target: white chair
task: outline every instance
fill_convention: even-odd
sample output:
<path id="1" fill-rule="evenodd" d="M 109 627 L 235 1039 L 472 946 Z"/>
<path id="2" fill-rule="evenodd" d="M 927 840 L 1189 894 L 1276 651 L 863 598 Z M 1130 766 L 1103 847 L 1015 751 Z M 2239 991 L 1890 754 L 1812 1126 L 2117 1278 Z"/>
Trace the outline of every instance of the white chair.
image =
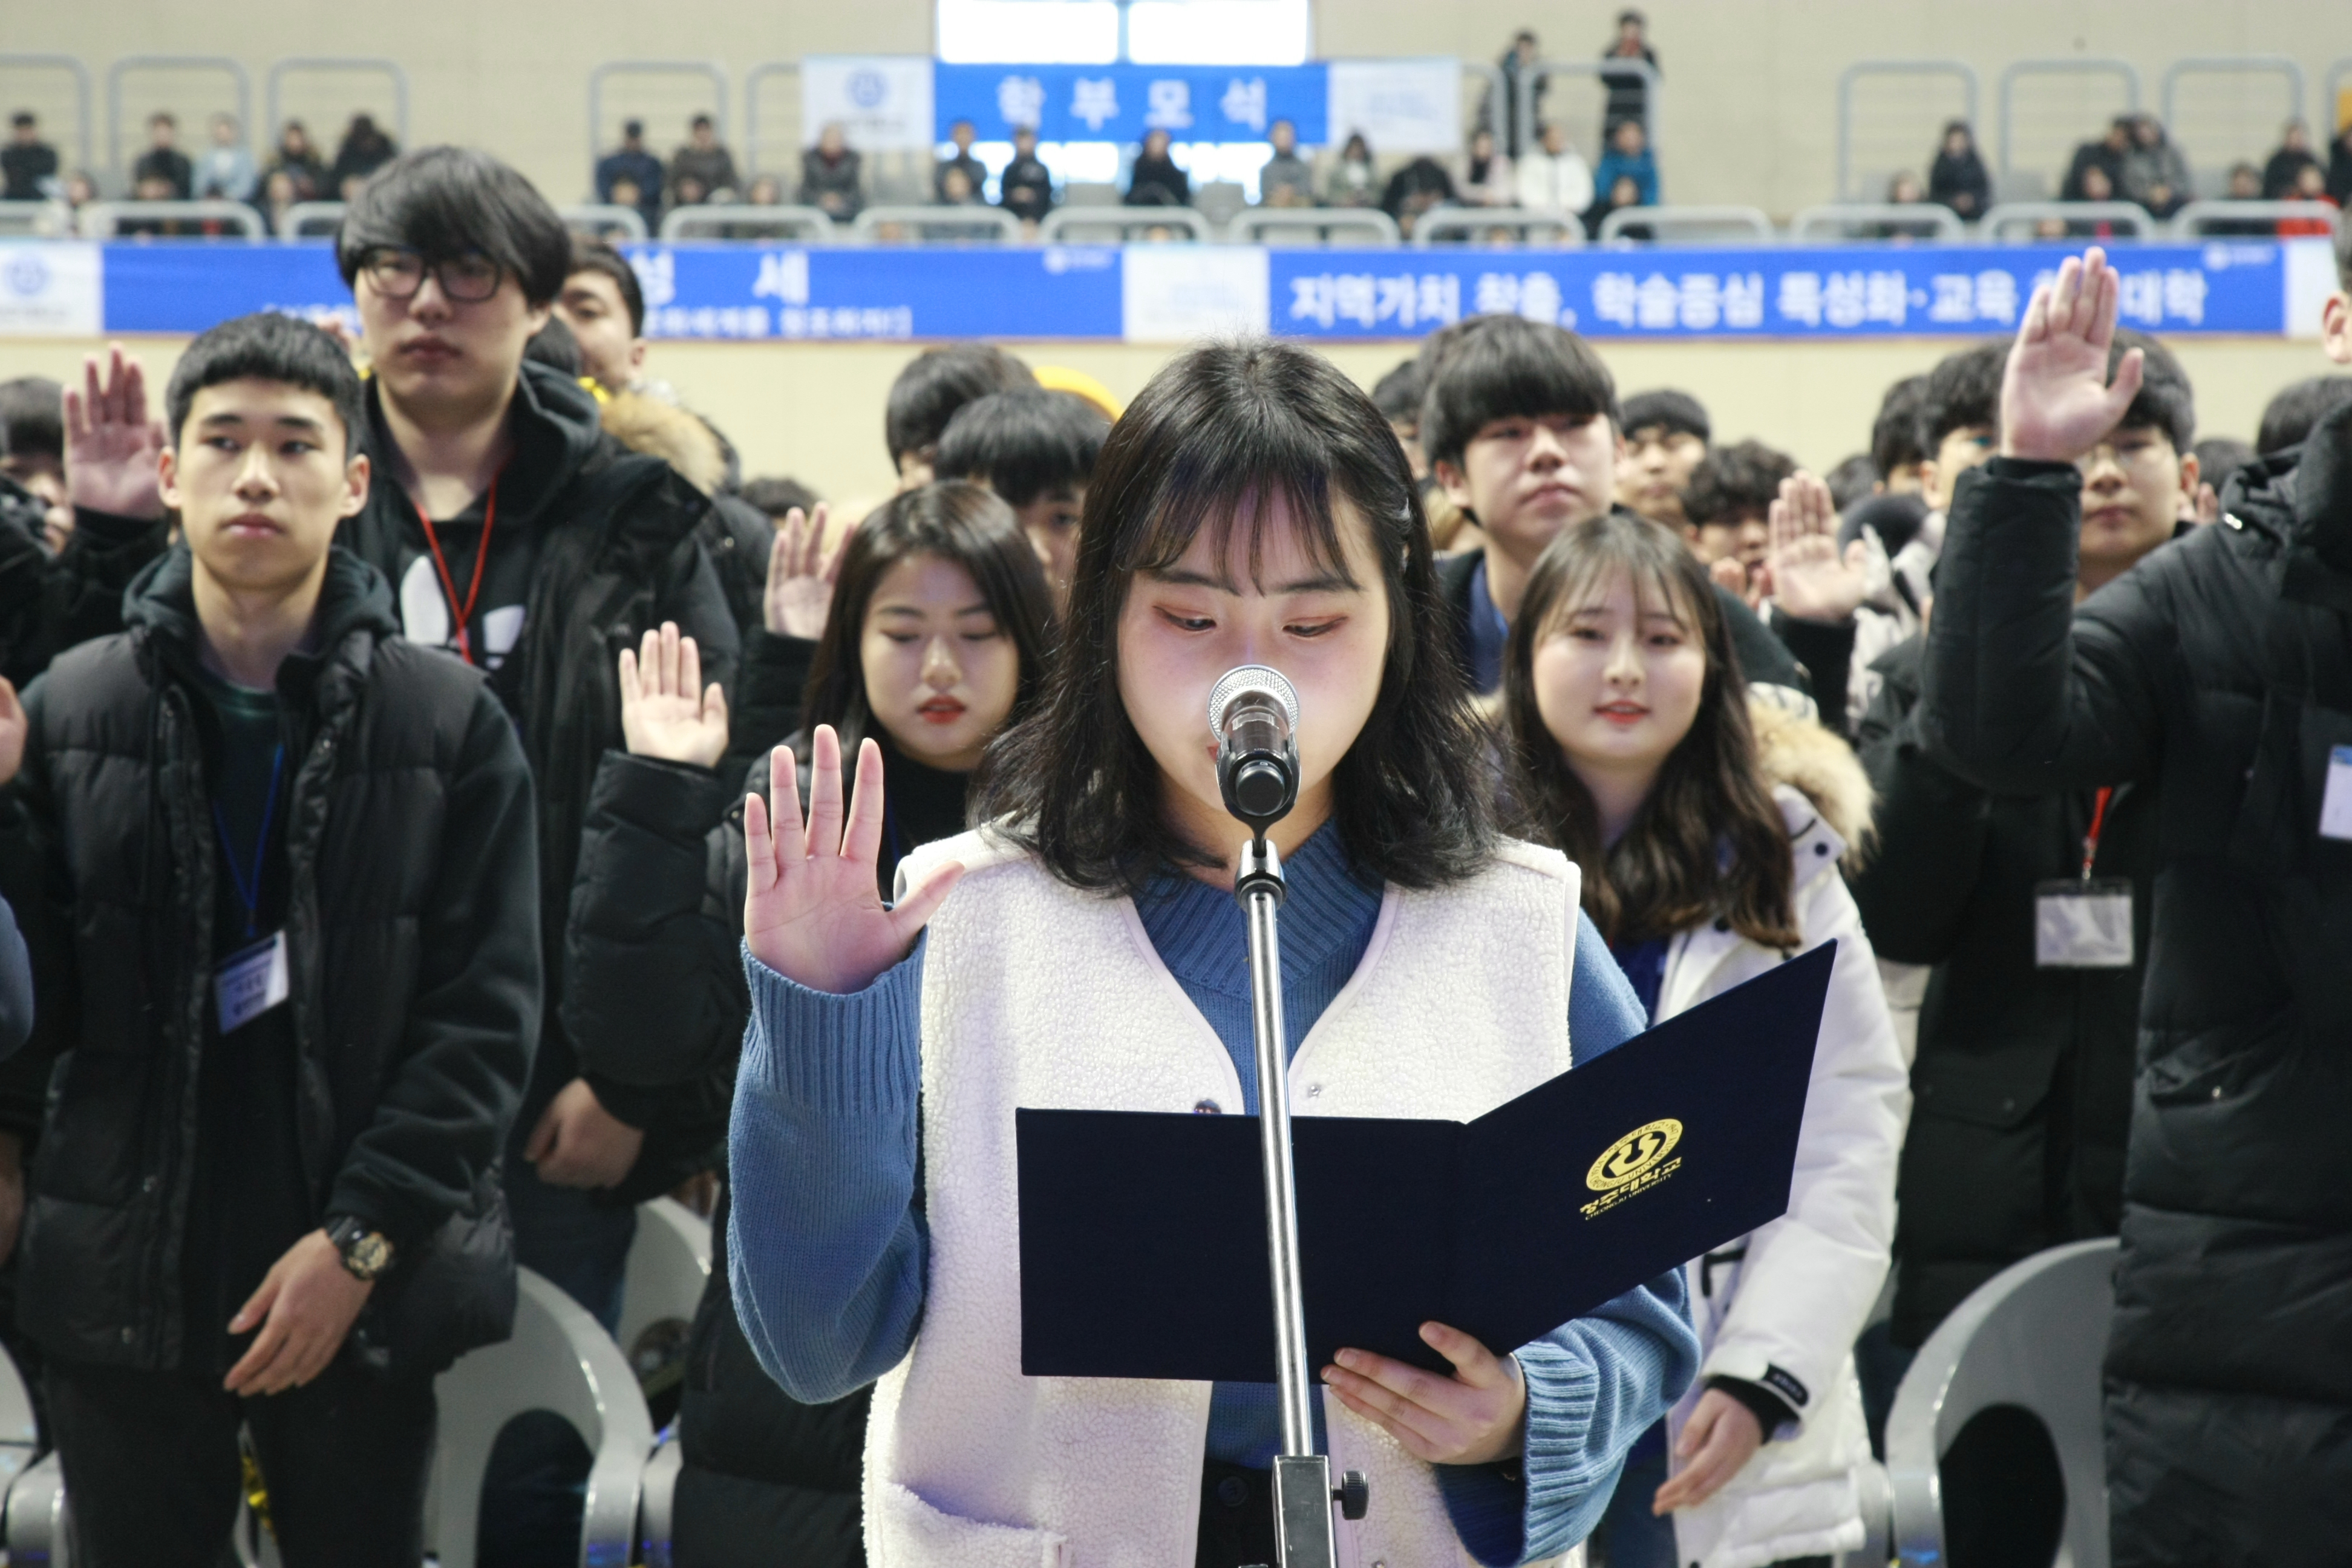
<path id="1" fill-rule="evenodd" d="M 557 1287 L 531 1270 L 521 1268 L 514 1331 L 508 1341 L 469 1352 L 436 1381 L 439 1425 L 427 1526 L 441 1568 L 475 1568 L 480 1496 L 492 1446 L 508 1421 L 528 1411 L 547 1410 L 570 1422 L 594 1456 L 587 1482 L 580 1561 L 583 1566 L 625 1563 L 634 1539 L 642 1472 L 655 1444 L 650 1417 L 635 1377 L 617 1346 L 593 1318 Z"/>
<path id="2" fill-rule="evenodd" d="M 645 1568 L 672 1568 L 674 1547 L 674 1499 L 683 1459 L 679 1439 L 674 1435 L 665 1437 L 646 1464 L 642 1481 L 635 1561 Z"/>
<path id="3" fill-rule="evenodd" d="M 2107 1568 L 2109 1561 L 2102 1412 L 2102 1366 L 2113 1310 L 2112 1275 L 2117 1249 L 2114 1238 L 2099 1238 L 2048 1249 L 2009 1268 L 1972 1293 L 1927 1339 L 1897 1391 L 1886 1430 L 1887 1475 L 1892 1487 L 1895 1549 L 1905 1568 L 1947 1563 L 1940 1462 L 1970 1418 L 1991 1406 L 2020 1406 L 2040 1420 L 2053 1443 L 2064 1485 L 2063 1549 L 2072 1568 Z"/>
<path id="4" fill-rule="evenodd" d="M 12 1358 L 0 1352 L 0 1496 L 5 1496 L 5 1521 L 0 1521 L 0 1543 L 5 1543 L 7 1563 L 13 1565 L 39 1564 L 46 1568 L 67 1568 L 71 1560 L 70 1526 L 66 1510 L 62 1473 L 54 1452 L 34 1461 L 39 1437 L 29 1391 Z"/>
<path id="5" fill-rule="evenodd" d="M 661 1197 L 640 1205 L 635 1236 L 628 1257 L 617 1342 L 626 1351 L 633 1350 L 646 1329 L 665 1321 L 692 1322 L 710 1271 L 712 1248 L 710 1223 L 672 1198 Z"/>

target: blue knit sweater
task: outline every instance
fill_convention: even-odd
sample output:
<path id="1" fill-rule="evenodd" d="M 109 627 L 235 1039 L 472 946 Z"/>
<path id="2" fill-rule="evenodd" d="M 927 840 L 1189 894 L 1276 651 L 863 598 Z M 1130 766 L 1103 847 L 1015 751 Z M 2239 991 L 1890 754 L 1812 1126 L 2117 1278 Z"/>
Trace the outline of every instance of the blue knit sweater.
<path id="1" fill-rule="evenodd" d="M 733 1204 L 729 1255 L 739 1316 L 761 1364 L 797 1399 L 835 1399 L 878 1376 L 908 1353 L 920 1321 L 929 1242 L 915 1194 L 922 944 L 864 991 L 845 997 L 806 990 L 744 955 L 752 999 L 730 1142 Z M 1528 1393 L 1525 1457 L 1515 1479 L 1493 1467 L 1437 1467 L 1441 1491 L 1464 1544 L 1481 1563 L 1506 1564 L 1554 1554 L 1584 1539 L 1606 1505 L 1628 1447 L 1688 1385 L 1698 1359 L 1676 1270 L 1517 1351 Z M 1350 865 L 1336 828 L 1325 827 L 1290 858 L 1282 930 L 1284 1005 L 1291 1054 L 1360 963 L 1377 920 L 1381 889 Z M 1137 902 L 1152 946 L 1230 1051 L 1251 1114 L 1256 1110 L 1255 1068 L 1243 918 L 1231 892 L 1190 877 L 1168 876 Z M 1590 922 L 1581 921 L 1571 994 L 1570 1037 L 1580 1064 L 1640 1031 L 1642 1010 Z M 1272 1386 L 1219 1384 L 1213 1393 L 1205 1457 L 1265 1467 L 1279 1446 Z"/>

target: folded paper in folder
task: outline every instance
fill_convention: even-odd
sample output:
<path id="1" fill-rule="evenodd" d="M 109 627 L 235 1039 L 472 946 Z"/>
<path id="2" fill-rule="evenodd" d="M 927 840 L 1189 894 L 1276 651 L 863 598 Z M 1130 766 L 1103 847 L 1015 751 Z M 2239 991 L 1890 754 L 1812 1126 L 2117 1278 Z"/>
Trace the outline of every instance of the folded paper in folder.
<path id="1" fill-rule="evenodd" d="M 1437 1371 L 1447 1366 L 1417 1335 L 1423 1321 L 1448 1322 L 1499 1352 L 1518 1347 L 1608 1300 L 1784 1214 L 1835 943 L 1824 944 L 1470 1121 L 1297 1117 L 1293 1123 L 1309 1366 L 1320 1368 L 1342 1346 L 1369 1350 Z M 1017 1112 L 1024 1373 L 1037 1375 L 1273 1382 L 1276 1366 L 1259 1131 L 1255 1117 L 1023 1109 Z"/>

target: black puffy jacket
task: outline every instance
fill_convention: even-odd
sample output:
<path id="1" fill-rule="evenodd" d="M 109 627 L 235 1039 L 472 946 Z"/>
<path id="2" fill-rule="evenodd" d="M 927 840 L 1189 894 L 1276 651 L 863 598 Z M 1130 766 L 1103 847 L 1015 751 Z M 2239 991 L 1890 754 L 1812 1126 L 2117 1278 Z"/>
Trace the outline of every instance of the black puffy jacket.
<path id="1" fill-rule="evenodd" d="M 284 809 L 299 1145 L 314 1213 L 354 1215 L 394 1237 L 400 1255 L 358 1326 L 362 1342 L 401 1341 L 412 1371 L 502 1336 L 512 1308 L 512 1268 L 442 1269 L 499 1226 L 499 1155 L 525 1082 L 540 1021 L 541 972 L 530 781 L 510 723 L 478 676 L 452 658 L 398 639 L 387 584 L 352 555 L 332 555 L 311 652 L 289 655 L 278 678 L 292 766 Z M 0 809 L 1 866 L 34 879 L 5 889 L 44 957 L 35 1049 L 55 1061 L 21 1247 L 20 1319 L 50 1354 L 146 1368 L 178 1364 L 183 1321 L 177 1259 L 185 1226 L 212 965 L 216 852 L 190 692 L 198 637 L 184 548 L 151 564 L 125 597 L 126 631 L 68 651 L 26 695 L 30 731 L 22 769 Z M 434 1290 L 456 1278 L 457 1294 L 408 1294 L 429 1265 Z"/>
<path id="2" fill-rule="evenodd" d="M 2352 746 L 2352 406 L 2316 428 L 2291 471 L 2242 469 L 2224 497 L 2225 519 L 2157 553 L 2076 609 L 2072 603 L 2080 477 L 2070 465 L 1997 460 L 1960 479 L 1939 572 L 1921 723 L 1931 745 L 1962 773 L 1999 792 L 2042 793 L 2151 779 L 2162 784 L 2153 916 L 2107 1374 L 2109 1479 L 2116 1563 L 2341 1563 L 2352 1526 L 2352 843 L 2320 836 L 2320 809 L 2333 747 Z"/>
<path id="3" fill-rule="evenodd" d="M 1877 795 L 1875 847 L 1851 886 L 1874 951 L 1883 960 L 1934 966 L 1920 1011 L 1913 1106 L 1899 1171 L 1893 1336 L 1896 1344 L 1916 1347 L 1965 1297 L 2008 1266 L 2052 1245 L 2115 1233 L 2119 1220 L 2141 986 L 2147 957 L 2159 812 L 2153 781 L 2120 785 L 2101 819 L 2094 875 L 2134 883 L 2134 963 L 2114 969 L 2038 968 L 2035 958 L 2035 889 L 2042 881 L 2077 878 L 2096 802 L 2091 790 L 2033 796 L 1989 794 L 1963 781 L 1927 753 L 1916 721 L 1923 641 L 1914 637 L 1875 661 L 1885 679 L 1860 729 L 1860 755 Z"/>

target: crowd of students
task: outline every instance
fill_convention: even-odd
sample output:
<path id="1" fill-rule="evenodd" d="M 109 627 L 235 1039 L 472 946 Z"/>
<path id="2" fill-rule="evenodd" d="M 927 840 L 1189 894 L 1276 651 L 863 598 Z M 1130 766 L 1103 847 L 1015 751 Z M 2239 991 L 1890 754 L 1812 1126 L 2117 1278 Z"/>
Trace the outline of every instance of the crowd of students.
<path id="1" fill-rule="evenodd" d="M 266 162 L 257 163 L 236 115 L 219 113 L 210 117 L 207 146 L 193 157 L 180 146 L 178 119 L 170 110 L 156 110 L 146 119 L 148 142 L 129 169 L 127 195 L 133 199 L 155 201 L 221 200 L 250 205 L 263 215 L 270 233 L 285 235 L 287 211 L 300 203 L 351 200 L 367 177 L 399 154 L 398 143 L 367 111 L 353 113 L 331 160 L 323 156 L 300 119 L 286 120 Z M 0 201 L 60 201 L 77 209 L 100 197 L 98 182 L 89 171 L 67 169 L 56 147 L 44 138 L 37 114 L 20 109 L 11 115 L 10 139 L 0 150 Z M 174 220 L 150 220 L 145 226 L 126 226 L 117 232 L 163 234 L 199 231 L 193 225 L 184 231 Z"/>
<path id="2" fill-rule="evenodd" d="M 1527 1563 L 1589 1540 L 1610 1565 L 1816 1563 L 1862 1544 L 1857 1489 L 1907 1358 L 1977 1285 L 2057 1242 L 2122 1233 L 2106 1407 L 2116 1563 L 2323 1563 L 2346 1536 L 2343 1171 L 2346 791 L 2352 377 L 2283 393 L 2253 452 L 2197 442 L 2193 389 L 2160 342 L 2116 329 L 2116 279 L 2095 250 L 2038 291 L 2016 342 L 1967 346 L 1890 390 L 1846 496 L 1672 389 L 1622 396 L 1595 349 L 1558 326 L 1493 315 L 1443 328 L 1368 395 L 1307 348 L 1250 341 L 1181 353 L 1123 410 L 984 343 L 919 353 L 883 411 L 898 493 L 855 521 L 783 481 L 741 482 L 724 437 L 647 377 L 635 276 L 491 157 L 442 147 L 399 157 L 361 189 L 337 244 L 368 358 L 286 316 L 240 317 L 193 342 L 159 401 L 120 350 L 72 388 L 0 384 L 0 1209 L 16 1322 L 89 1563 L 214 1563 L 246 1486 L 241 1426 L 288 1563 L 417 1563 L 436 1371 L 506 1331 L 520 1263 L 616 1328 L 637 1202 L 715 1179 L 714 1266 L 682 1367 L 677 1562 L 1270 1561 L 1271 1389 L 1021 1377 L 1010 1111 L 1020 1104 L 1253 1114 L 1257 1101 L 1234 846 L 1200 725 L 1208 685 L 1235 664 L 1274 663 L 1301 692 L 1299 806 L 1272 832 L 1288 871 L 1281 979 L 1298 1102 L 1313 1114 L 1469 1118 L 1823 942 L 1838 944 L 1786 1215 L 1520 1347 L 1426 1326 L 1451 1378 L 1355 1350 L 1318 1369 L 1328 1447 L 1375 1479 L 1363 1561 Z M 524 1418 L 500 1439 L 483 1510 L 486 1562 L 573 1562 L 587 1456 L 558 1421 Z M 1946 1479 L 1954 1508 L 2036 1484 L 2032 1448 L 1984 1442 Z M 2326 349 L 2352 363 L 2352 235 L 2339 236 Z"/>

